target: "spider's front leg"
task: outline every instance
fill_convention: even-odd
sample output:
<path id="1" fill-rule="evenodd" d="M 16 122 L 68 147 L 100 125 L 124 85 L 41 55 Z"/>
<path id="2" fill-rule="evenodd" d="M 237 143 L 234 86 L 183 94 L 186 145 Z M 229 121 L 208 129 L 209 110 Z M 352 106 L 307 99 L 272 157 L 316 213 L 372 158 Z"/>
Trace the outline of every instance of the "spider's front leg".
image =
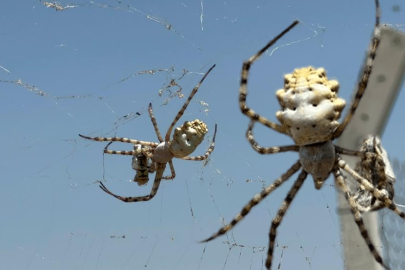
<path id="1" fill-rule="evenodd" d="M 192 99 L 197 92 L 200 86 L 208 75 L 216 65 L 214 64 L 205 74 L 201 80 L 199 82 L 193 89 L 186 101 L 183 105 L 182 107 L 177 114 L 175 118 L 169 127 L 166 133 L 165 137 L 165 141 L 168 142 L 170 139 L 170 135 L 173 129 L 177 122 L 181 117 L 183 115 L 189 104 Z"/>
<path id="2" fill-rule="evenodd" d="M 249 117 L 252 120 L 257 121 L 268 127 L 281 133 L 286 133 L 286 129 L 281 126 L 256 113 L 253 109 L 249 108 L 246 104 L 247 93 L 248 93 L 247 87 L 249 72 L 252 64 L 275 43 L 283 36 L 295 26 L 300 22 L 296 20 L 280 34 L 273 39 L 264 47 L 256 54 L 251 57 L 246 61 L 243 64 L 241 76 L 240 86 L 239 93 L 239 105 L 242 113 Z"/>
<path id="3" fill-rule="evenodd" d="M 246 134 L 246 137 L 249 142 L 254 150 L 260 154 L 271 154 L 292 151 L 298 152 L 299 150 L 299 146 L 297 145 L 293 145 L 274 147 L 261 147 L 255 140 L 253 134 L 253 129 L 255 121 L 251 120 L 248 127 Z"/>
<path id="4" fill-rule="evenodd" d="M 121 142 L 125 143 L 138 144 L 151 147 L 152 148 L 154 148 L 159 144 L 157 143 L 145 141 L 136 140 L 123 137 L 91 137 L 79 134 L 79 136 L 85 139 L 102 142 L 106 141 L 113 142 Z"/>
<path id="5" fill-rule="evenodd" d="M 156 118 L 154 117 L 152 105 L 153 104 L 149 103 L 149 107 L 148 109 L 149 115 L 150 117 L 154 128 L 159 141 L 162 142 L 163 142 L 163 139 L 160 133 L 157 123 Z"/>
<path id="6" fill-rule="evenodd" d="M 355 97 L 353 101 L 350 109 L 344 120 L 334 132 L 333 135 L 332 140 L 339 137 L 342 133 L 352 118 L 367 87 L 368 82 L 372 71 L 374 61 L 376 54 L 377 49 L 380 42 L 380 19 L 381 11 L 379 1 L 375 0 L 376 12 L 374 32 L 372 40 L 367 59 L 363 68 L 363 73 L 359 82 L 358 85 Z"/>
<path id="7" fill-rule="evenodd" d="M 100 187 L 103 191 L 116 198 L 127 203 L 132 202 L 148 201 L 152 199 L 156 194 L 160 185 L 162 178 L 163 173 L 166 167 L 166 164 L 158 163 L 157 165 L 157 169 L 153 186 L 150 194 L 145 196 L 133 197 L 125 197 L 117 195 L 108 190 L 106 186 L 102 183 L 100 181 Z"/>

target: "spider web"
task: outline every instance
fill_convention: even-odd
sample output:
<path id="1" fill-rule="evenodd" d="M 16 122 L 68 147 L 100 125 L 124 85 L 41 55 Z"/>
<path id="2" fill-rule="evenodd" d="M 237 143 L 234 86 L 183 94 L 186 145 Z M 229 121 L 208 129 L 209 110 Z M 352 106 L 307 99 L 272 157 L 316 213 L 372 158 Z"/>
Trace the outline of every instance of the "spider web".
<path id="1" fill-rule="evenodd" d="M 249 199 L 287 170 L 298 158 L 296 154 L 280 154 L 276 156 L 261 156 L 254 152 L 244 138 L 248 122 L 237 107 L 237 92 L 242 61 L 251 56 L 270 39 L 296 18 L 303 22 L 265 55 L 251 70 L 249 104 L 261 114 L 276 121 L 274 115 L 279 107 L 274 92 L 282 87 L 283 75 L 298 67 L 310 65 L 326 67 L 330 77 L 337 77 L 341 85 L 341 96 L 348 101 L 373 28 L 374 6 L 370 1 L 323 3 L 312 1 L 252 2 L 174 1 L 32 1 L 5 1 L 0 4 L 0 72 L 2 140 L 4 147 L 0 161 L 3 187 L 0 192 L 2 224 L 0 232 L 0 261 L 5 269 L 264 269 L 270 224 L 296 175 L 259 205 L 230 233 L 207 244 L 197 243 L 216 231 L 238 213 Z M 125 204 L 103 193 L 98 187 L 98 181 L 103 181 L 115 193 L 128 196 L 144 195 L 150 192 L 152 181 L 143 188 L 129 181 L 134 177 L 130 157 L 101 154 L 105 144 L 86 141 L 78 137 L 78 133 L 94 136 L 122 136 L 150 141 L 158 141 L 146 110 L 151 102 L 159 126 L 163 135 L 192 88 L 214 62 L 216 67 L 202 85 L 180 122 L 197 118 L 205 121 L 209 129 L 208 137 L 194 154 L 203 154 L 211 141 L 215 122 L 219 125 L 215 150 L 208 163 L 174 160 L 177 177 L 172 181 L 164 181 L 154 199 L 146 203 Z M 292 205 L 278 231 L 272 269 L 343 269 L 343 261 L 334 187 L 331 178 L 319 192 L 314 189 L 312 179 L 308 178 Z M 396 105 L 383 139 L 384 146 L 392 157 L 402 157 L 403 109 Z M 403 6 L 393 1 L 385 1 L 382 7 L 382 20 L 404 31 Z M 259 126 L 255 130 L 255 137 L 263 146 L 290 145 L 290 139 Z M 130 144 L 114 143 L 110 149 L 131 150 Z M 403 93 L 396 104 L 405 104 Z"/>

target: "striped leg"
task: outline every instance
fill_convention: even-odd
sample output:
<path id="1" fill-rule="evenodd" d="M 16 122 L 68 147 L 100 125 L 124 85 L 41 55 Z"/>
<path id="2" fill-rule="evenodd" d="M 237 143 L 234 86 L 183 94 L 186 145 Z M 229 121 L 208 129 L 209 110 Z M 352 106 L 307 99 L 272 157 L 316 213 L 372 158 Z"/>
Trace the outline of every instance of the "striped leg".
<path id="1" fill-rule="evenodd" d="M 271 154 L 283 152 L 292 151 L 299 151 L 299 147 L 298 145 L 294 145 L 275 147 L 262 147 L 254 140 L 253 131 L 252 132 L 254 125 L 255 121 L 251 120 L 247 131 L 246 134 L 247 139 L 251 145 L 254 150 L 260 154 Z"/>
<path id="2" fill-rule="evenodd" d="M 152 105 L 153 104 L 149 103 L 149 107 L 148 112 L 149 110 L 149 115 L 151 119 L 153 125 L 159 141 L 162 142 L 163 142 L 163 139 L 161 135 L 157 124 L 156 119 L 154 116 L 153 112 Z"/>
<path id="3" fill-rule="evenodd" d="M 359 157 L 363 157 L 368 153 L 364 151 L 359 151 L 346 149 L 338 146 L 336 145 L 334 145 L 337 154 L 338 153 L 344 155 L 355 156 Z M 372 154 L 374 153 L 369 153 Z"/>
<path id="4" fill-rule="evenodd" d="M 187 156 L 180 159 L 186 160 L 197 161 L 206 160 L 213 151 L 215 146 L 215 141 L 217 130 L 217 124 L 215 124 L 215 128 L 213 138 L 211 143 L 205 154 L 206 155 L 200 156 L 194 156 L 196 157 Z"/>
<path id="5" fill-rule="evenodd" d="M 200 242 L 208 242 L 224 234 L 229 231 L 239 222 L 246 216 L 247 216 L 251 209 L 258 204 L 270 194 L 274 190 L 283 184 L 287 180 L 296 172 L 301 168 L 301 164 L 299 159 L 291 168 L 273 183 L 267 187 L 261 192 L 255 195 L 243 208 L 241 212 L 237 214 L 233 220 L 227 225 L 223 227 L 216 233 L 210 237 Z"/>
<path id="6" fill-rule="evenodd" d="M 339 137 L 343 131 L 350 121 L 355 112 L 362 97 L 366 89 L 370 75 L 372 71 L 374 60 L 378 46 L 380 42 L 380 18 L 381 12 L 379 2 L 378 0 L 375 0 L 376 10 L 376 15 L 375 20 L 374 35 L 372 39 L 372 43 L 369 52 L 367 61 L 363 70 L 363 74 L 358 84 L 357 91 L 349 112 L 343 121 L 334 132 L 333 135 L 332 140 Z"/>
<path id="7" fill-rule="evenodd" d="M 285 134 L 285 130 L 281 126 L 277 124 L 272 122 L 266 118 L 261 116 L 254 111 L 246 105 L 247 89 L 247 85 L 250 67 L 263 53 L 267 51 L 267 49 L 279 40 L 283 36 L 295 26 L 300 22 L 295 20 L 290 26 L 272 40 L 263 48 L 256 54 L 251 57 L 246 61 L 243 64 L 241 76 L 240 86 L 239 93 L 239 105 L 242 113 L 249 117 L 249 118 L 253 120 L 258 121 L 264 125 L 281 133 Z"/>
<path id="8" fill-rule="evenodd" d="M 107 138 L 103 137 L 90 137 L 79 134 L 79 136 L 85 139 L 102 142 L 104 141 L 115 142 L 121 142 L 125 143 L 138 144 L 151 147 L 152 148 L 156 148 L 158 144 L 158 143 L 143 141 L 136 140 L 122 137 L 111 137 Z"/>
<path id="9" fill-rule="evenodd" d="M 339 158 L 338 159 L 338 166 L 347 172 L 354 177 L 355 180 L 361 185 L 376 198 L 380 201 L 389 209 L 393 211 L 403 219 L 405 220 L 405 213 L 400 210 L 387 195 L 386 193 L 382 192 L 373 186 L 369 181 L 365 179 L 356 172 L 353 169 L 349 167 L 345 161 Z"/>
<path id="10" fill-rule="evenodd" d="M 127 155 L 133 156 L 142 154 L 143 155 L 149 158 L 151 158 L 153 157 L 153 153 L 150 151 L 154 150 L 148 147 L 142 147 L 138 149 L 135 148 L 137 148 L 135 144 L 134 148 L 135 149 L 130 151 L 122 150 L 124 151 L 109 150 L 108 147 L 114 142 L 110 142 L 109 145 L 108 143 L 104 149 L 104 153 L 107 154 Z"/>
<path id="11" fill-rule="evenodd" d="M 270 242 L 269 245 L 266 262 L 265 264 L 267 269 L 271 269 L 275 240 L 277 232 L 277 228 L 280 224 L 285 214 L 294 198 L 301 187 L 308 174 L 308 173 L 303 170 L 302 170 L 298 177 L 293 186 L 287 195 L 284 201 L 279 209 L 277 214 L 275 218 L 273 219 L 270 230 L 269 237 Z"/>
<path id="12" fill-rule="evenodd" d="M 201 80 L 199 82 L 193 89 L 191 93 L 186 101 L 183 105 L 179 112 L 177 114 L 175 118 L 167 131 L 165 138 L 165 140 L 166 142 L 170 141 L 170 135 L 174 126 L 184 113 L 184 112 L 189 104 L 194 95 L 196 94 L 200 86 L 207 76 L 216 65 L 213 65 L 205 74 Z"/>
<path id="13" fill-rule="evenodd" d="M 339 168 L 335 168 L 333 172 L 335 179 L 336 184 L 344 193 L 345 197 L 349 204 L 356 223 L 359 229 L 361 234 L 367 245 L 370 251 L 373 255 L 376 261 L 382 265 L 386 269 L 390 269 L 386 266 L 385 266 L 381 257 L 371 240 L 367 230 L 365 226 L 360 212 L 354 199 L 351 195 L 348 187 L 345 182 L 344 178 L 341 173 Z"/>
<path id="14" fill-rule="evenodd" d="M 137 197 L 124 197 L 116 195 L 107 189 L 104 184 L 100 182 L 100 188 L 105 192 L 114 197 L 127 203 L 132 202 L 148 201 L 152 199 L 156 194 L 158 190 L 159 186 L 161 182 L 162 176 L 166 166 L 166 164 L 158 163 L 158 168 L 156 173 L 154 182 L 150 195 L 143 196 Z"/>
<path id="15" fill-rule="evenodd" d="M 174 179 L 176 175 L 175 170 L 171 159 L 168 163 L 169 163 L 170 170 L 171 172 L 171 176 L 165 176 L 161 178 L 165 180 L 170 180 Z"/>

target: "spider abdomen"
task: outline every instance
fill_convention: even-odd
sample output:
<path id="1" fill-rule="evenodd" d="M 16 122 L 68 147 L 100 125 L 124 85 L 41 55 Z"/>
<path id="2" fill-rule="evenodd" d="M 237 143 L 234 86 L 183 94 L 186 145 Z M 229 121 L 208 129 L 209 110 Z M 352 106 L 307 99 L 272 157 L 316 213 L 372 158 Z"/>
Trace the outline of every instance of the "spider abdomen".
<path id="1" fill-rule="evenodd" d="M 293 73 L 285 75 L 285 84 L 284 88 L 277 91 L 276 95 L 283 110 L 276 113 L 277 118 L 289 135 L 291 135 L 297 145 L 305 145 L 328 141 L 331 139 L 333 132 L 339 124 L 338 120 L 345 105 L 345 101 L 337 96 L 339 85 L 337 81 L 327 79 L 324 68 L 315 69 L 311 67 L 296 69 Z"/>
<path id="2" fill-rule="evenodd" d="M 196 148 L 200 145 L 208 131 L 206 124 L 200 120 L 196 119 L 193 121 L 185 121 L 185 123 L 179 127 L 175 129 L 172 140 L 170 143 L 170 150 L 176 158 L 182 158 L 189 155 L 194 152 Z"/>
<path id="3" fill-rule="evenodd" d="M 331 172 L 334 166 L 336 154 L 335 153 L 335 148 L 331 141 L 309 145 L 301 146 L 299 150 L 299 155 L 301 164 L 304 170 L 313 176 L 314 181 L 316 189 L 320 189 L 323 183 L 327 178 Z"/>

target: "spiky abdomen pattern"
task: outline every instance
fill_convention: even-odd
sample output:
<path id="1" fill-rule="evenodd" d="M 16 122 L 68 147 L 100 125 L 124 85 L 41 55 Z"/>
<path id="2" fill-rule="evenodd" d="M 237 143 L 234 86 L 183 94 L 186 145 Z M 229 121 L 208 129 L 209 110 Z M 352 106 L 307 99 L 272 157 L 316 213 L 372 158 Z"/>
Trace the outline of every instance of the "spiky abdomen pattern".
<path id="1" fill-rule="evenodd" d="M 345 101 L 337 96 L 339 84 L 336 80 L 328 80 L 324 68 L 315 69 L 312 67 L 305 68 L 297 69 L 291 74 L 285 76 L 284 88 L 277 91 L 276 95 L 281 106 L 282 110 L 276 113 L 276 117 L 287 132 L 299 146 L 322 142 L 325 142 L 331 139 L 333 132 L 339 124 L 337 121 L 340 117 L 342 111 L 345 105 Z"/>

